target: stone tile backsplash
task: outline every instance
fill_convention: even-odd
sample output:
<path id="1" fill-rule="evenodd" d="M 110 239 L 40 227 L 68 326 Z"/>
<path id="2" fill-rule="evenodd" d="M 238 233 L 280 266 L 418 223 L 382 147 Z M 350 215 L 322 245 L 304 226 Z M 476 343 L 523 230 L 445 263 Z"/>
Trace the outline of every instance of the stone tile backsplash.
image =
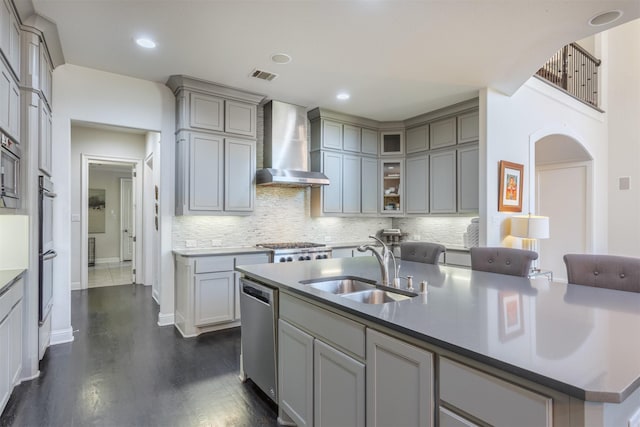
<path id="1" fill-rule="evenodd" d="M 384 228 L 390 228 L 392 224 L 391 218 L 368 218 L 364 217 L 340 218 L 310 217 L 310 188 L 263 187 L 257 186 L 256 191 L 256 201 L 254 213 L 248 216 L 174 216 L 172 241 L 174 250 L 187 248 L 186 240 L 193 240 L 197 242 L 197 247 L 225 246 L 229 247 L 250 246 L 265 242 L 310 241 L 320 243 L 366 241 L 369 234 L 373 234 Z"/>
<path id="2" fill-rule="evenodd" d="M 417 218 L 395 218 L 392 226 L 410 234 L 406 237 L 410 240 L 416 240 L 418 236 L 420 241 L 429 241 L 451 246 L 464 246 L 464 234 L 467 230 L 468 225 L 471 223 L 471 217 L 421 217 Z"/>

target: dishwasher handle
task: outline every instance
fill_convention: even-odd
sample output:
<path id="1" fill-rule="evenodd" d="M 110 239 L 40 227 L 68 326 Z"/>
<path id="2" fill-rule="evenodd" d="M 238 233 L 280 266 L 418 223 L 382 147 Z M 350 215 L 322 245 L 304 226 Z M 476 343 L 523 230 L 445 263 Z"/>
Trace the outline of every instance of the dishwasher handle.
<path id="1" fill-rule="evenodd" d="M 248 296 L 258 300 L 268 305 L 271 305 L 272 297 L 273 294 L 271 290 L 261 289 L 262 287 L 257 286 L 243 281 L 242 284 L 242 293 Z"/>

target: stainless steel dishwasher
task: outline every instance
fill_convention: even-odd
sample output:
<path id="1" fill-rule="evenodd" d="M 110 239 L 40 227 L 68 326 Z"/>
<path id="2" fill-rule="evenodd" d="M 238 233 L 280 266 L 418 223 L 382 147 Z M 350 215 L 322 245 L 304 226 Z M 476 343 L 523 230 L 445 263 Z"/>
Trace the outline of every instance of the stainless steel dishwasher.
<path id="1" fill-rule="evenodd" d="M 276 319 L 278 295 L 277 290 L 251 281 L 242 277 L 240 302 L 242 317 L 241 335 L 243 366 L 245 376 L 250 379 L 275 402 L 277 402 L 277 380 L 276 352 L 277 345 L 276 330 Z"/>

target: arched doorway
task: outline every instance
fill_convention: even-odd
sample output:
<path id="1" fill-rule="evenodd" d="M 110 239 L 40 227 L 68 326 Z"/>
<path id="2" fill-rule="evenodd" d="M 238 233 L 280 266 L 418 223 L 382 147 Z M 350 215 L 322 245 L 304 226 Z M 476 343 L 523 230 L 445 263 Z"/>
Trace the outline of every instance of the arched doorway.
<path id="1" fill-rule="evenodd" d="M 535 141 L 535 205 L 537 214 L 550 217 L 550 239 L 540 240 L 540 268 L 552 270 L 557 280 L 566 281 L 566 270 L 563 260 L 564 253 L 584 253 L 592 251 L 592 157 L 583 146 L 575 138 L 562 134 L 552 134 Z"/>

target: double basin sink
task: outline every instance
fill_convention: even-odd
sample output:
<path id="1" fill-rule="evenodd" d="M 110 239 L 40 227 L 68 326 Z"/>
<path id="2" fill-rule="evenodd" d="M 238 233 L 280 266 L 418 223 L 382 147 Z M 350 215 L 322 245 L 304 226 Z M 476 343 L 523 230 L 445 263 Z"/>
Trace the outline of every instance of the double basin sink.
<path id="1" fill-rule="evenodd" d="M 374 282 L 366 279 L 348 276 L 349 277 L 328 278 L 314 279 L 302 281 L 300 283 L 321 291 L 326 292 L 365 304 L 381 304 L 406 300 L 418 295 L 415 293 L 385 286 L 378 285 Z"/>

